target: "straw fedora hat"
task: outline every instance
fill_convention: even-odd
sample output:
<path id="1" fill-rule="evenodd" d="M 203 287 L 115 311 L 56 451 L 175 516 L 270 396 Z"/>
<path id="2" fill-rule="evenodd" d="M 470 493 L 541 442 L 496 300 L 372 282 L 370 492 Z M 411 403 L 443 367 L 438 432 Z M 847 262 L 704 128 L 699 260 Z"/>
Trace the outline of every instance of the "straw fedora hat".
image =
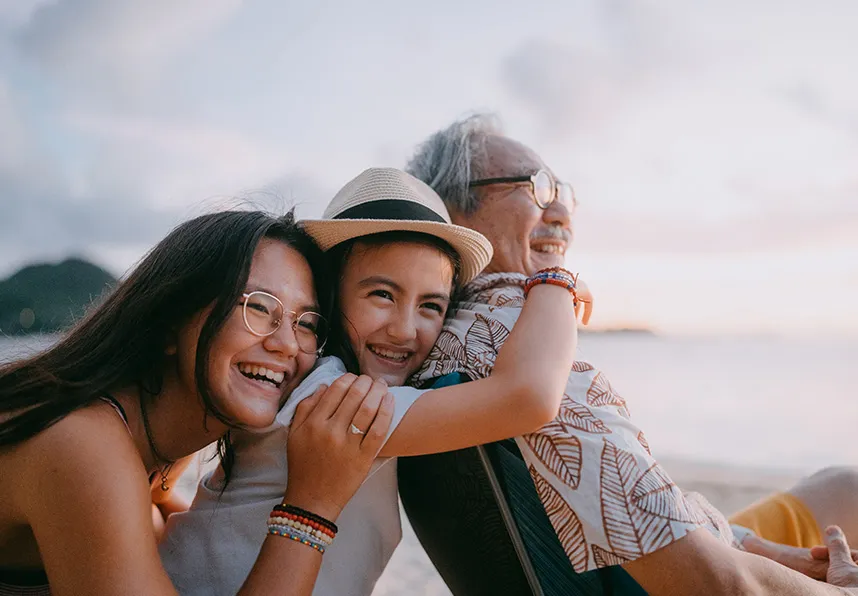
<path id="1" fill-rule="evenodd" d="M 452 224 L 447 209 L 435 191 L 418 179 L 396 168 L 369 168 L 347 183 L 332 199 L 319 220 L 304 220 L 299 223 L 325 251 L 347 240 L 373 234 L 391 231 L 410 231 L 424 233 L 446 241 L 459 255 L 461 262 L 461 284 L 468 283 L 482 271 L 490 261 L 493 253 L 492 244 L 481 234 L 468 228 Z"/>

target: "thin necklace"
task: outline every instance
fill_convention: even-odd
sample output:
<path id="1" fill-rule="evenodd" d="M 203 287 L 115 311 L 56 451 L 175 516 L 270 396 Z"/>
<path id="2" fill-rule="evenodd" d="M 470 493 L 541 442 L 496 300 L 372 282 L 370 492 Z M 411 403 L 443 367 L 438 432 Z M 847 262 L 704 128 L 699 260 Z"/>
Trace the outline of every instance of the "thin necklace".
<path id="1" fill-rule="evenodd" d="M 159 471 L 161 479 L 160 489 L 165 492 L 171 488 L 167 485 L 168 475 L 175 461 L 170 460 L 161 454 L 154 443 L 147 413 L 143 401 L 143 397 L 141 394 L 140 399 L 140 408 L 146 436 L 150 449 L 155 458 L 166 463 Z"/>

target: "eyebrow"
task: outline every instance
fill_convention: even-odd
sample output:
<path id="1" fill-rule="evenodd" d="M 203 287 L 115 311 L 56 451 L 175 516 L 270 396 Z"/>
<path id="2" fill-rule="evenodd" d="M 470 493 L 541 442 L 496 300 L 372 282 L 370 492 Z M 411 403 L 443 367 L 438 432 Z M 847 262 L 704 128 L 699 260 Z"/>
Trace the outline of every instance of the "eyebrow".
<path id="1" fill-rule="evenodd" d="M 404 293 L 404 288 L 389 278 L 382 276 L 371 276 L 361 280 L 358 284 L 359 287 L 366 287 L 380 284 L 385 285 L 400 293 Z M 432 293 L 423 294 L 419 297 L 424 300 L 429 299 L 436 299 L 448 302 L 450 301 L 450 297 L 449 293 L 430 292 Z"/>
<path id="2" fill-rule="evenodd" d="M 265 287 L 259 286 L 248 285 L 244 293 L 251 293 L 255 291 L 261 291 L 276 297 L 279 299 L 281 298 L 273 291 Z M 297 312 L 320 312 L 320 305 L 317 303 L 302 304 L 297 310 Z"/>

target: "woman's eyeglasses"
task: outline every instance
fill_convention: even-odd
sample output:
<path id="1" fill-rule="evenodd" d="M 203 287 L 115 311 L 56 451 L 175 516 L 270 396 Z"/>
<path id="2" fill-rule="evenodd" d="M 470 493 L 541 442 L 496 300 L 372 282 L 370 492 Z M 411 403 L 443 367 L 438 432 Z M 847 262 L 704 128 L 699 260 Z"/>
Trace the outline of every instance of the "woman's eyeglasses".
<path id="1" fill-rule="evenodd" d="M 328 324 L 324 317 L 318 313 L 308 311 L 300 313 L 286 310 L 278 298 L 266 292 L 254 291 L 242 294 L 242 308 L 243 318 L 246 328 L 253 334 L 260 337 L 266 337 L 272 335 L 282 326 L 284 318 L 287 314 L 291 319 L 291 327 L 294 333 L 300 350 L 306 353 L 320 353 L 326 343 L 328 335 Z"/>
<path id="2" fill-rule="evenodd" d="M 499 184 L 514 184 L 529 183 L 531 195 L 537 206 L 546 210 L 554 201 L 558 199 L 566 205 L 577 206 L 577 199 L 570 183 L 557 181 L 545 170 L 540 170 L 530 176 L 505 177 L 476 180 L 469 183 L 469 187 L 475 187 Z"/>

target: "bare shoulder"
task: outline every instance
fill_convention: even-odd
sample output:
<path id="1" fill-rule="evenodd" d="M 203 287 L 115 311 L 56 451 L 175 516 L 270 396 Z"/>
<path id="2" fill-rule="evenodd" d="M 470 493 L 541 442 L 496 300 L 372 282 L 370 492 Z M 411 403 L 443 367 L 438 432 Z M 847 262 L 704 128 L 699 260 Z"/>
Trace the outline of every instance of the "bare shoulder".
<path id="1" fill-rule="evenodd" d="M 152 520 L 148 478 L 138 452 L 121 419 L 107 407 L 95 405 L 73 413 L 19 447 L 15 456 L 17 505 L 35 536 L 42 562 L 52 585 L 58 587 L 57 593 L 74 594 L 175 594 L 160 562 Z"/>
<path id="2" fill-rule="evenodd" d="M 148 491 L 146 475 L 141 459 L 122 420 L 106 405 L 97 404 L 71 413 L 50 427 L 6 453 L 4 465 L 13 479 L 10 496 L 17 505 L 17 509 L 28 517 L 36 509 L 55 506 L 71 496 L 76 500 L 84 496 L 126 497 L 140 489 L 145 495 Z"/>

